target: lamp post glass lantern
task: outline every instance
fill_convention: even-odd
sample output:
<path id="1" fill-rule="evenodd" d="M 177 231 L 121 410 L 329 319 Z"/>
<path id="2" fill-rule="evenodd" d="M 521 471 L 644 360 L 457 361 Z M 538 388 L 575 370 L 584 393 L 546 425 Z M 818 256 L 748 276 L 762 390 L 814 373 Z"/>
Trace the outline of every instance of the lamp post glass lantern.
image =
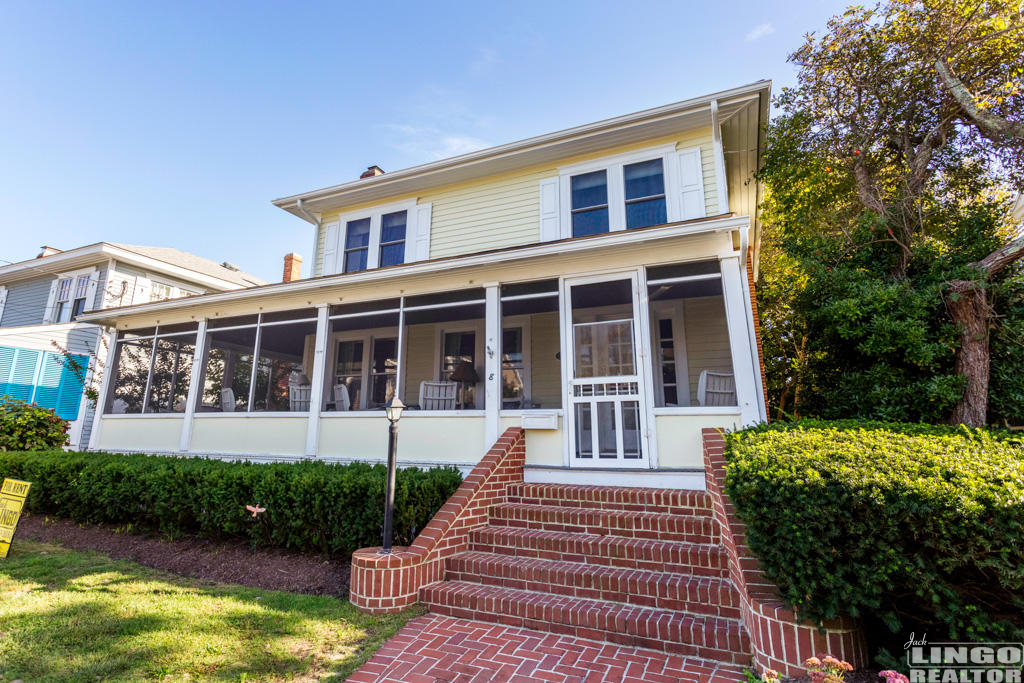
<path id="1" fill-rule="evenodd" d="M 384 520 L 382 554 L 391 553 L 393 537 L 393 520 L 397 462 L 397 423 L 405 406 L 399 398 L 395 397 L 386 403 L 385 414 L 389 422 L 388 456 L 387 463 L 387 479 Z"/>

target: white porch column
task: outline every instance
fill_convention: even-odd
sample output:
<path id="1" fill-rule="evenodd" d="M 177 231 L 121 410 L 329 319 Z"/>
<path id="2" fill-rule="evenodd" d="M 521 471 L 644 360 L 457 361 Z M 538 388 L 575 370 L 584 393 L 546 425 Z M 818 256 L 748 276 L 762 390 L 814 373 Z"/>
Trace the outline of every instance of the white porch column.
<path id="1" fill-rule="evenodd" d="M 111 377 L 116 373 L 116 368 L 111 364 L 115 357 L 114 348 L 116 337 L 116 330 L 101 330 L 97 338 L 97 344 L 95 356 L 96 368 L 102 368 L 102 381 L 93 418 L 93 426 L 89 437 L 88 450 L 97 450 L 102 426 L 102 417 L 112 381 Z"/>
<path id="2" fill-rule="evenodd" d="M 188 394 L 186 400 L 184 417 L 180 439 L 179 450 L 185 452 L 190 451 L 196 408 L 203 390 L 200 384 L 202 380 L 204 367 L 207 341 L 207 320 L 204 318 L 199 321 L 190 377 Z"/>
<path id="3" fill-rule="evenodd" d="M 318 304 L 317 326 L 313 364 L 313 376 L 311 380 L 310 407 L 307 425 L 307 432 L 305 454 L 309 457 L 316 457 L 318 449 L 320 416 L 323 404 L 323 393 L 325 380 L 327 339 L 329 328 L 329 309 L 328 304 Z"/>
<path id="4" fill-rule="evenodd" d="M 756 349 L 751 349 L 748 331 L 752 323 L 752 311 L 746 307 L 743 291 L 746 281 L 741 265 L 739 255 L 722 258 L 721 262 L 723 294 L 733 370 L 735 379 L 737 399 L 741 413 L 741 425 L 746 426 L 756 424 L 762 421 L 757 393 L 759 384 L 755 376 L 759 371 L 752 360 L 756 357 Z"/>
<path id="5" fill-rule="evenodd" d="M 485 449 L 489 449 L 499 437 L 501 401 L 501 365 L 500 348 L 502 332 L 500 303 L 499 298 L 500 288 L 497 283 L 484 283 L 485 293 Z"/>

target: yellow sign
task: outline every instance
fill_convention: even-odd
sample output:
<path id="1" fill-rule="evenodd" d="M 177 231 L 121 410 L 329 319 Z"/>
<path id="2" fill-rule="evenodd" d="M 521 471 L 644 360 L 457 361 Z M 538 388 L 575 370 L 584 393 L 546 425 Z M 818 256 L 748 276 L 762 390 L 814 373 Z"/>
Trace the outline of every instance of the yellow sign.
<path id="1" fill-rule="evenodd" d="M 11 479 L 4 479 L 0 491 L 0 558 L 6 558 L 30 487 L 32 483 Z"/>

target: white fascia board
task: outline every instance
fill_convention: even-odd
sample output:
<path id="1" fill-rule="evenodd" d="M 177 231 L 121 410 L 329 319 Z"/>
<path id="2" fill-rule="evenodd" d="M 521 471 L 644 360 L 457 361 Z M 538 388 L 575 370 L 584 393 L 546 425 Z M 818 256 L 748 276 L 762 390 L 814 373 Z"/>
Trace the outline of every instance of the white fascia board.
<path id="1" fill-rule="evenodd" d="M 584 238 L 576 238 L 457 257 L 415 262 L 400 266 L 313 278 L 249 288 L 96 311 L 79 316 L 78 321 L 100 323 L 121 317 L 146 313 L 155 313 L 219 303 L 235 302 L 286 294 L 309 292 L 344 285 L 396 280 L 404 277 L 435 273 L 448 270 L 510 262 L 551 255 L 602 249 L 627 242 L 633 244 L 662 239 L 748 229 L 750 221 L 748 216 L 725 216 L 721 218 L 700 219 L 667 226 L 630 231 L 626 233 L 620 231 Z"/>
<path id="2" fill-rule="evenodd" d="M 118 261 L 174 277 L 178 279 L 222 290 L 238 289 L 244 286 L 238 284 L 163 261 L 142 255 L 107 244 L 104 244 L 103 252 Z"/>
<path id="3" fill-rule="evenodd" d="M 274 205 L 298 216 L 298 200 L 304 203 L 333 199 L 340 203 L 345 203 L 345 196 L 372 187 L 378 188 L 415 178 L 422 178 L 461 167 L 478 165 L 481 176 L 486 174 L 486 162 L 550 148 L 552 160 L 557 160 L 560 144 L 617 130 L 621 130 L 709 109 L 711 102 L 717 100 L 723 106 L 758 98 L 763 91 L 770 91 L 771 81 L 763 80 L 748 85 L 625 115 L 522 140 L 384 174 L 273 200 Z"/>

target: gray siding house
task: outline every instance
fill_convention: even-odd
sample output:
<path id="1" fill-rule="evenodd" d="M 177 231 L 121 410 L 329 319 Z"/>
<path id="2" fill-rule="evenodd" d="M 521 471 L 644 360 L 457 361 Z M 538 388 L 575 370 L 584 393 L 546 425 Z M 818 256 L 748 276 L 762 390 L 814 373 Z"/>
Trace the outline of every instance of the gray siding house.
<path id="1" fill-rule="evenodd" d="M 90 311 L 260 285 L 265 282 L 227 263 L 218 263 L 177 249 L 101 242 L 66 251 L 45 247 L 36 258 L 0 267 L 0 396 L 7 395 L 51 408 L 70 423 L 69 448 L 84 449 L 88 443 L 94 408 L 84 395 L 84 387 L 95 385 L 102 368 L 96 368 L 97 347 L 104 342 L 98 325 L 76 321 L 79 315 Z"/>

